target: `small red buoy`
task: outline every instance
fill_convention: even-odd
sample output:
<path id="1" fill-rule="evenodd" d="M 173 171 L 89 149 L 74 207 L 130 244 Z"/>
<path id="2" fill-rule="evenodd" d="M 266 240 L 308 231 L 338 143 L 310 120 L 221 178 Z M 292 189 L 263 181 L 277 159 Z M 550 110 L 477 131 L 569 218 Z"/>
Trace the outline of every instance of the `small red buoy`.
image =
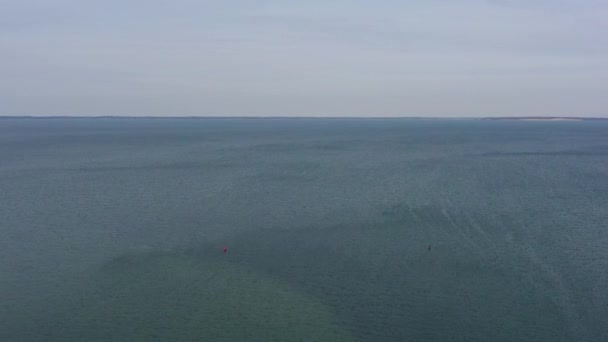
<path id="1" fill-rule="evenodd" d="M 226 253 L 227 252 L 227 248 L 225 245 L 223 248 L 223 252 Z"/>

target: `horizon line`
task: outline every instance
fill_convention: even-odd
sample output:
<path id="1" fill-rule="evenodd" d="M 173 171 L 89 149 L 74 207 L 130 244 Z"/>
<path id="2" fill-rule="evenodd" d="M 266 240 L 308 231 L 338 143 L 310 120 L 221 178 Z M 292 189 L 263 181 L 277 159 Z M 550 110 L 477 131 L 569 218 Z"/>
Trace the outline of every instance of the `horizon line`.
<path id="1" fill-rule="evenodd" d="M 97 115 L 93 116 L 79 115 L 0 115 L 0 119 L 102 119 L 415 119 L 422 120 L 427 119 L 431 120 L 435 119 L 448 120 L 464 120 L 468 119 L 473 120 L 515 120 L 528 119 L 549 120 L 553 119 L 574 120 L 608 120 L 608 116 L 604 117 L 598 116 L 580 117 L 582 116 L 461 116 L 365 116 L 272 116 L 274 115 L 264 116 L 222 116 L 184 115 L 174 116 L 158 115 Z"/>

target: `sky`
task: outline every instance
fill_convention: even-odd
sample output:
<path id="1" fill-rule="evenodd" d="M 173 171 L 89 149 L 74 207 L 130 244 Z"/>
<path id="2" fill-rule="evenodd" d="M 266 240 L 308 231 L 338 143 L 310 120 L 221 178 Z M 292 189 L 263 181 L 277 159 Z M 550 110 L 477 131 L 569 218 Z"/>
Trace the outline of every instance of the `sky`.
<path id="1" fill-rule="evenodd" d="M 339 1 L 249 0 L 176 0 L 170 1 L 148 0 L 0 0 L 0 115 L 22 115 L 263 116 L 413 116 L 438 117 L 521 116 L 608 116 L 608 0 L 409 0 Z"/>

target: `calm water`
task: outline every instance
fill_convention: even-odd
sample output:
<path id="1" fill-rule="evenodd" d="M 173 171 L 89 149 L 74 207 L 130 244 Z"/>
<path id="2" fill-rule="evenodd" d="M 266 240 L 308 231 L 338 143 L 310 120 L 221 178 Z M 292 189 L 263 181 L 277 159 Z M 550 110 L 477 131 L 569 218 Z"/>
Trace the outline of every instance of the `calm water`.
<path id="1" fill-rule="evenodd" d="M 100 119 L 22 120 L 0 119 L 0 341 L 218 341 L 227 340 L 244 341 L 608 341 L 608 123 L 592 122 L 423 121 L 419 120 L 243 119 Z"/>

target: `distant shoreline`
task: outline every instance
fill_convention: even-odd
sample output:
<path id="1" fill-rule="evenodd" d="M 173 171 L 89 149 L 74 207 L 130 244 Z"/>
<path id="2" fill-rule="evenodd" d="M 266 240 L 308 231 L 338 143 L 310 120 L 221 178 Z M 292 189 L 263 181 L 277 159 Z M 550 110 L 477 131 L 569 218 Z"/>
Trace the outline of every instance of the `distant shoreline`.
<path id="1" fill-rule="evenodd" d="M 0 116 L 0 120 L 5 119 L 199 119 L 203 120 L 208 119 L 294 119 L 330 119 L 334 120 L 349 119 L 359 119 L 363 120 L 370 119 L 388 119 L 411 120 L 470 120 L 519 121 L 608 121 L 608 117 L 546 117 L 538 116 L 516 117 L 418 117 L 414 116 L 392 117 L 370 117 L 344 116 L 340 117 L 324 116 L 229 116 L 66 116 L 35 116 L 31 115 L 27 116 Z"/>
<path id="2" fill-rule="evenodd" d="M 608 120 L 608 118 L 594 117 L 488 117 L 486 118 L 481 118 L 484 120 L 506 120 L 527 121 L 589 121 Z"/>

